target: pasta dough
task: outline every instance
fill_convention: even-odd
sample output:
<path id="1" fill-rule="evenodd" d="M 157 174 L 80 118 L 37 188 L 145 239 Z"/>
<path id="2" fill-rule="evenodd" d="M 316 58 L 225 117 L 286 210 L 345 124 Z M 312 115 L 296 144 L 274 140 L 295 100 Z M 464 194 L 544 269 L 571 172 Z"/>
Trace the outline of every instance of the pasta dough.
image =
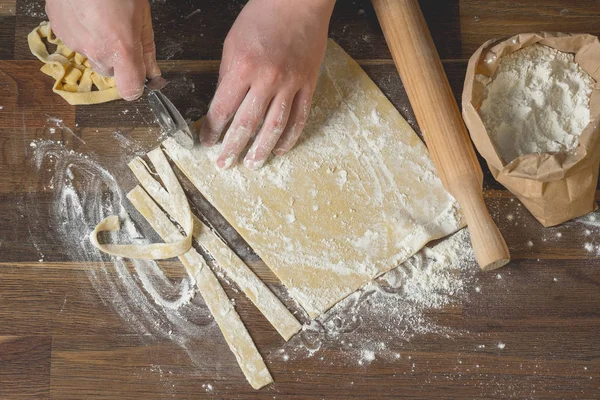
<path id="1" fill-rule="evenodd" d="M 97 104 L 120 99 L 113 77 L 105 77 L 93 71 L 84 55 L 71 51 L 58 37 L 54 36 L 49 22 L 44 21 L 28 35 L 28 42 L 30 50 L 37 58 L 45 64 L 41 69 L 42 72 L 54 78 L 53 91 L 61 96 L 71 105 Z M 50 43 L 56 45 L 57 49 L 53 54 L 49 54 L 46 45 L 42 39 L 46 39 Z"/>
<path id="2" fill-rule="evenodd" d="M 301 140 L 287 156 L 275 158 L 260 170 L 255 171 L 236 166 L 223 172 L 214 165 L 221 147 L 185 149 L 169 138 L 162 146 L 176 165 L 233 226 L 286 286 L 291 294 L 312 318 L 317 316 L 351 293 L 377 276 L 399 265 L 429 241 L 453 233 L 464 225 L 456 202 L 445 190 L 435 172 L 425 146 L 399 113 L 358 65 L 334 42 L 330 41 L 321 70 L 310 117 Z"/>
<path id="3" fill-rule="evenodd" d="M 147 258 L 154 259 L 169 258 L 177 256 L 194 279 L 196 285 L 248 381 L 254 389 L 259 389 L 273 381 L 263 359 L 239 316 L 216 277 L 203 258 L 191 245 L 192 236 L 218 253 L 217 260 L 225 261 L 223 267 L 234 276 L 251 299 L 274 325 L 286 340 L 300 329 L 300 324 L 283 305 L 242 261 L 227 254 L 230 249 L 223 243 L 216 244 L 206 233 L 208 229 L 193 216 L 182 188 L 161 149 L 156 149 L 148 155 L 166 189 L 150 175 L 149 168 L 141 159 L 137 158 L 130 163 L 130 167 L 139 180 L 175 221 L 184 228 L 185 236 L 141 187 L 137 186 L 127 196 L 130 201 L 166 243 L 146 245 L 103 245 L 98 243 L 97 236 L 99 231 L 118 229 L 118 216 L 108 217 L 99 224 L 90 236 L 92 243 L 101 250 L 110 254 L 131 258 Z"/>
<path id="4" fill-rule="evenodd" d="M 102 244 L 98 242 L 98 233 L 105 231 L 117 231 L 120 225 L 118 216 L 114 215 L 106 218 L 97 225 L 90 235 L 90 241 L 95 247 L 104 252 L 112 255 L 129 258 L 158 260 L 176 257 L 186 253 L 192 246 L 192 232 L 194 224 L 190 207 L 184 192 L 168 162 L 161 151 L 149 153 L 149 156 L 162 180 L 167 188 L 173 212 L 172 216 L 185 230 L 187 236 L 165 243 L 142 245 Z"/>
<path id="5" fill-rule="evenodd" d="M 210 229 L 194 215 L 194 225 L 193 236 L 204 250 L 208 252 L 225 272 L 240 288 L 271 324 L 286 341 L 301 329 L 301 325 L 297 320 L 283 304 L 240 258 Z M 130 168 L 143 187 L 157 203 L 161 207 L 169 214 L 173 215 L 175 206 L 169 194 L 151 175 L 148 167 L 141 158 L 136 158 L 129 163 Z M 162 154 L 162 150 L 156 148 L 153 152 L 158 152 Z"/>
<path id="6" fill-rule="evenodd" d="M 223 335 L 248 381 L 255 390 L 274 382 L 263 360 L 247 330 L 216 277 L 210 269 L 203 258 L 195 249 L 191 248 L 186 253 L 179 256 L 180 260 L 195 279 L 197 287 L 210 311 L 220 328 Z M 140 187 L 138 186 L 128 194 L 128 198 L 136 208 L 148 221 L 161 237 L 166 241 L 181 240 L 182 235 L 177 228 L 152 200 L 149 195 Z"/>

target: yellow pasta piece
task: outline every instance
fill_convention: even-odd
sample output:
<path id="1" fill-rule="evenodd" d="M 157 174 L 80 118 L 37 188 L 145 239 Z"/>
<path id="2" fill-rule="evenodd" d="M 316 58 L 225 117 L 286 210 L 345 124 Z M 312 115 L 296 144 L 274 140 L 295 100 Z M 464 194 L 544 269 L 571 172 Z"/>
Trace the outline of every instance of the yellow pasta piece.
<path id="1" fill-rule="evenodd" d="M 113 78 L 108 78 L 101 75 L 95 72 L 92 72 L 91 76 L 93 83 L 97 86 L 99 90 L 106 90 L 114 86 L 114 80 L 111 79 Z"/>
<path id="2" fill-rule="evenodd" d="M 44 38 L 48 38 L 51 37 L 52 33 L 52 32 L 50 28 L 50 24 L 48 23 L 41 23 L 38 29 L 40 37 Z"/>
<path id="3" fill-rule="evenodd" d="M 194 222 L 192 213 L 186 196 L 176 176 L 170 166 L 166 158 L 162 152 L 155 152 L 148 154 L 174 203 L 174 212 L 172 216 L 181 226 L 185 232 L 185 236 L 179 237 L 166 243 L 157 243 L 140 245 L 126 244 L 101 244 L 98 239 L 99 232 L 118 231 L 120 228 L 119 217 L 115 215 L 110 216 L 101 221 L 90 235 L 90 241 L 95 247 L 104 252 L 112 255 L 130 258 L 147 259 L 166 259 L 180 256 L 186 253 L 192 246 L 192 238 Z"/>
<path id="4" fill-rule="evenodd" d="M 76 53 L 69 48 L 65 45 L 63 44 L 59 44 L 56 49 L 55 54 L 60 54 L 67 58 L 68 59 L 72 57 Z"/>
<path id="5" fill-rule="evenodd" d="M 87 59 L 85 56 L 79 53 L 75 53 L 74 60 L 75 64 L 79 65 L 83 65 L 84 63 Z"/>
<path id="6" fill-rule="evenodd" d="M 119 99 L 121 98 L 117 91 L 116 84 L 113 78 L 106 78 L 94 73 L 86 57 L 71 50 L 57 37 L 53 33 L 49 22 L 44 21 L 28 35 L 28 42 L 30 50 L 37 58 L 45 64 L 41 69 L 43 73 L 50 76 L 54 79 L 53 92 L 58 94 L 72 105 L 97 104 Z M 50 43 L 57 45 L 56 51 L 50 55 L 43 39 Z"/>
<path id="7" fill-rule="evenodd" d="M 92 91 L 93 83 L 92 78 L 91 80 L 91 75 L 93 71 L 88 68 L 83 70 L 83 74 L 80 80 L 79 87 L 79 92 L 83 93 L 90 92 Z"/>
<path id="8" fill-rule="evenodd" d="M 69 84 L 77 87 L 78 85 L 77 84 L 83 74 L 81 73 L 83 72 L 78 69 L 73 67 L 70 67 L 66 72 L 64 77 L 64 81 Z"/>
<path id="9" fill-rule="evenodd" d="M 65 83 L 64 85 L 63 83 L 63 89 L 66 91 L 73 93 L 77 93 L 78 91 L 78 85 L 74 84 Z"/>
<path id="10" fill-rule="evenodd" d="M 196 280 L 196 285 L 206 304 L 222 332 L 224 337 L 247 380 L 254 389 L 258 389 L 273 382 L 272 377 L 264 361 L 246 328 L 216 277 L 206 263 L 204 259 L 194 248 L 190 248 L 187 252 L 179 256 L 180 260 Z M 127 196 L 138 211 L 142 214 L 161 237 L 166 241 L 181 240 L 182 236 L 178 229 L 152 200 L 149 195 L 138 185 Z"/>
<path id="11" fill-rule="evenodd" d="M 62 68 L 56 68 L 56 66 L 52 64 L 45 64 L 40 70 L 45 74 L 52 77 L 57 81 L 61 79 L 63 74 Z"/>

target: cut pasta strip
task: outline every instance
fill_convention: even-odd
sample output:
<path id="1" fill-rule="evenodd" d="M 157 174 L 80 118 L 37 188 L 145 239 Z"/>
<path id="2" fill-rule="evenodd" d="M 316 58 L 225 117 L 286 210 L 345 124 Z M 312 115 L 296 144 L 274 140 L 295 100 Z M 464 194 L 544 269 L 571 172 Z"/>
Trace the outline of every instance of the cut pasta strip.
<path id="1" fill-rule="evenodd" d="M 198 218 L 194 216 L 194 230 L 193 235 L 198 244 L 212 256 L 225 272 L 229 278 L 233 280 L 278 332 L 286 341 L 301 329 L 301 325 L 297 320 L 283 304 L 254 272 L 230 249 L 228 245 Z M 157 180 L 152 177 L 147 166 L 139 156 L 129 163 L 130 168 L 142 186 L 158 204 L 169 214 L 173 215 L 176 211 L 170 195 Z M 163 152 L 158 149 L 156 151 Z"/>
<path id="2" fill-rule="evenodd" d="M 220 328 L 223 335 L 249 383 L 254 389 L 258 389 L 273 382 L 271 375 L 247 330 L 216 277 L 206 263 L 204 258 L 193 248 L 178 257 L 196 281 L 196 285 L 206 304 Z M 166 241 L 182 240 L 183 236 L 176 227 L 141 187 L 137 186 L 127 196 L 136 209 L 141 213 L 160 236 Z"/>
<path id="3" fill-rule="evenodd" d="M 156 170 L 167 188 L 170 200 L 173 204 L 173 212 L 172 216 L 182 227 L 186 235 L 170 242 L 143 245 L 123 244 L 101 244 L 98 240 L 98 233 L 105 231 L 117 231 L 120 227 L 118 216 L 110 216 L 99 223 L 90 235 L 90 240 L 94 246 L 106 253 L 117 256 L 141 259 L 165 259 L 179 256 L 187 252 L 192 246 L 192 232 L 194 224 L 189 204 L 181 186 L 162 151 L 159 149 L 150 153 L 149 156 L 154 165 Z"/>

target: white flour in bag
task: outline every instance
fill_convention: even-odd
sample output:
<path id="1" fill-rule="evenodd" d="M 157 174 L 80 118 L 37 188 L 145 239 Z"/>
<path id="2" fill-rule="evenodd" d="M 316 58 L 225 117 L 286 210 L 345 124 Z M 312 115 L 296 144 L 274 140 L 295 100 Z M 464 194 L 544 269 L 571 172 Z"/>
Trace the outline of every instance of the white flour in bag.
<path id="1" fill-rule="evenodd" d="M 480 114 L 488 132 L 502 158 L 507 163 L 524 154 L 569 151 L 575 149 L 579 143 L 579 137 L 590 120 L 590 96 L 594 86 L 594 81 L 574 60 L 574 54 L 561 52 L 550 47 L 536 44 L 524 48 L 502 58 L 498 69 L 492 79 L 482 75 L 477 75 L 476 79 L 485 84 Z"/>

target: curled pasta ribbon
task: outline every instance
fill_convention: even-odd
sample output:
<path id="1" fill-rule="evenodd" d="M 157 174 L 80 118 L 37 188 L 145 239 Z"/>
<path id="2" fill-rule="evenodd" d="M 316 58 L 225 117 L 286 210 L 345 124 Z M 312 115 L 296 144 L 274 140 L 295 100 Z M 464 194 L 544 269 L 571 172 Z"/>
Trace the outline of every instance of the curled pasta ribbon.
<path id="1" fill-rule="evenodd" d="M 168 192 L 172 203 L 172 217 L 185 230 L 185 236 L 182 240 L 178 230 L 176 235 L 164 238 L 166 243 L 157 243 L 144 245 L 122 244 L 101 244 L 98 240 L 98 233 L 106 231 L 116 231 L 120 229 L 119 217 L 115 215 L 107 217 L 99 223 L 90 235 L 90 241 L 98 249 L 106 253 L 117 256 L 136 259 L 149 259 L 153 260 L 166 259 L 180 256 L 188 252 L 192 247 L 193 229 L 194 225 L 193 216 L 186 196 L 176 176 L 170 166 L 162 150 L 157 149 L 147 153 Z"/>
<path id="2" fill-rule="evenodd" d="M 30 52 L 45 64 L 40 70 L 55 79 L 53 87 L 53 92 L 58 94 L 66 100 L 70 105 L 80 105 L 104 103 L 121 98 L 118 93 L 113 77 L 105 77 L 93 71 L 86 57 L 71 50 L 57 37 L 53 33 L 49 22 L 44 21 L 28 35 L 28 41 Z M 53 54 L 49 54 L 47 47 L 43 40 L 58 46 Z"/>

